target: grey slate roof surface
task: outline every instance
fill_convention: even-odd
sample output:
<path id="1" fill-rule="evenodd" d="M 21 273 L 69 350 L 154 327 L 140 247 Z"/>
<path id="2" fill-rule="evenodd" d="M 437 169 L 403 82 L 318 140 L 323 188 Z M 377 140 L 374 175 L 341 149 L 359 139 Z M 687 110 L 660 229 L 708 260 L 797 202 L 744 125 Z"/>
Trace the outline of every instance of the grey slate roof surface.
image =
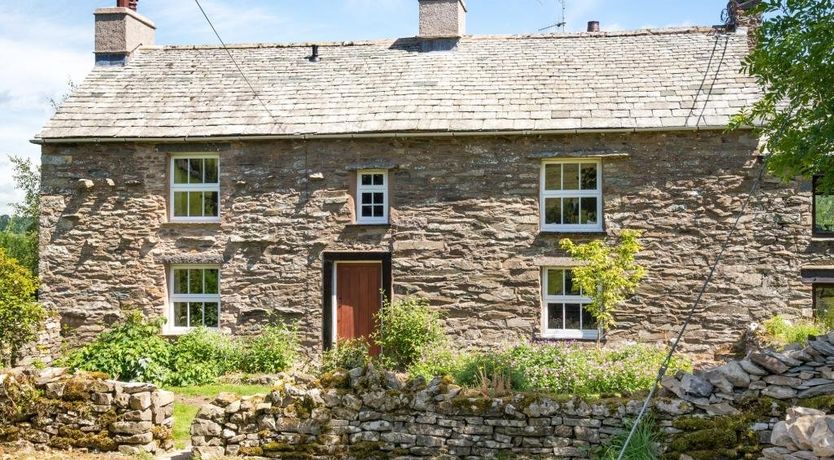
<path id="1" fill-rule="evenodd" d="M 237 45 L 230 50 L 276 119 L 270 116 L 255 97 L 223 49 L 215 46 L 171 46 L 140 49 L 126 67 L 97 67 L 44 128 L 39 138 L 144 138 L 324 134 L 565 130 L 714 128 L 727 125 L 729 118 L 761 95 L 754 81 L 740 73 L 741 62 L 748 52 L 747 37 L 742 33 L 716 32 L 705 27 L 609 33 L 518 36 L 469 36 L 461 38 L 455 51 L 420 52 L 418 39 L 406 39 L 321 45 L 321 62 L 308 62 L 309 45 Z"/>

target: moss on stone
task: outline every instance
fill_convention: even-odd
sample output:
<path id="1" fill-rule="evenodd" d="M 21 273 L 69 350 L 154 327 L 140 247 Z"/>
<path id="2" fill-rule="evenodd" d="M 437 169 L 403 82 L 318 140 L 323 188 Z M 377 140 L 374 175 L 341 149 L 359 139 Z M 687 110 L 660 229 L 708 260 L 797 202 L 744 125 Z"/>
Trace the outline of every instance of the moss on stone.
<path id="1" fill-rule="evenodd" d="M 79 377 L 75 377 L 67 381 L 64 388 L 63 399 L 66 401 L 80 401 L 89 400 L 91 395 L 90 391 L 89 382 L 85 379 Z"/>
<path id="2" fill-rule="evenodd" d="M 324 388 L 333 388 L 346 389 L 350 388 L 350 381 L 349 376 L 346 372 L 338 371 L 326 372 L 319 378 L 320 385 Z"/>
<path id="3" fill-rule="evenodd" d="M 798 400 L 795 406 L 797 406 L 821 410 L 828 414 L 834 413 L 834 395 L 822 395 L 820 396 Z"/>
<path id="4" fill-rule="evenodd" d="M 261 456 L 264 454 L 264 450 L 260 447 L 241 447 L 239 451 L 239 456 Z"/>

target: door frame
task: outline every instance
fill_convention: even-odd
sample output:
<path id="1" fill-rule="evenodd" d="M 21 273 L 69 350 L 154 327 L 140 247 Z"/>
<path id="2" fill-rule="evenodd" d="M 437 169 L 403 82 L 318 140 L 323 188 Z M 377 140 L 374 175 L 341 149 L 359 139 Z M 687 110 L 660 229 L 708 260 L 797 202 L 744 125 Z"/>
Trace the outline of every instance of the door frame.
<path id="1" fill-rule="evenodd" d="M 322 292 L 323 300 L 322 344 L 324 350 L 331 349 L 335 344 L 336 326 L 335 328 L 337 302 L 333 301 L 336 294 L 336 264 L 341 263 L 382 263 L 382 280 L 383 302 L 389 302 L 391 298 L 392 286 L 392 260 L 391 253 L 385 252 L 324 252 L 323 257 L 323 270 L 322 274 L 323 286 Z"/>

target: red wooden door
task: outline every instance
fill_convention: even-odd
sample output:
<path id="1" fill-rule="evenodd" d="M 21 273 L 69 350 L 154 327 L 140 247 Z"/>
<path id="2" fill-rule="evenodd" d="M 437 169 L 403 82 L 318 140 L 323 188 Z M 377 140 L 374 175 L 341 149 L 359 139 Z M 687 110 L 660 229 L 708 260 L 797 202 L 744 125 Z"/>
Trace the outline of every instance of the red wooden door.
<path id="1" fill-rule="evenodd" d="M 381 289 L 382 281 L 381 263 L 337 263 L 337 278 L 336 283 L 337 305 L 337 340 L 350 339 L 364 337 L 370 340 L 371 335 L 374 331 L 375 317 L 381 307 Z M 371 353 L 376 356 L 379 352 L 379 347 L 372 343 Z"/>

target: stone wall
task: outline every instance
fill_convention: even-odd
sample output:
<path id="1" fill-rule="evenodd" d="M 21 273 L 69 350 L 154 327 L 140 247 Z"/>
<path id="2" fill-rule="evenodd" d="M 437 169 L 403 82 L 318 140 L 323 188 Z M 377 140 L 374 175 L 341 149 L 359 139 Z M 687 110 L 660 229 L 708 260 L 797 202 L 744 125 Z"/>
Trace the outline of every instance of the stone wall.
<path id="1" fill-rule="evenodd" d="M 129 455 L 170 449 L 173 445 L 171 435 L 174 394 L 149 384 L 110 381 L 97 374 L 69 374 L 64 368 L 47 368 L 43 370 L 21 369 L 4 370 L 0 375 L 0 443 L 23 443 L 60 450 L 75 450 L 105 452 L 116 451 Z"/>
<path id="2" fill-rule="evenodd" d="M 608 335 L 611 340 L 636 339 L 651 342 L 668 338 L 692 301 L 757 174 L 757 139 L 746 131 L 729 134 L 713 131 L 619 134 L 412 139 L 276 141 L 202 145 L 188 144 L 85 144 L 44 146 L 41 249 L 44 304 L 61 312 L 64 328 L 85 341 L 122 315 L 123 308 L 138 307 L 151 314 L 164 314 L 167 305 L 166 266 L 174 262 L 221 264 L 222 328 L 237 333 L 255 333 L 270 312 L 298 322 L 306 344 L 316 351 L 321 348 L 323 315 L 323 252 L 367 251 L 392 253 L 394 295 L 420 294 L 444 313 L 447 329 L 461 346 L 494 344 L 521 336 L 537 337 L 541 325 L 540 268 L 566 255 L 557 247 L 560 238 L 612 238 L 623 227 L 644 230 L 645 251 L 638 257 L 649 273 L 637 295 L 617 315 L 618 327 Z M 775 314 L 811 316 L 810 287 L 801 282 L 799 270 L 805 264 L 834 258 L 831 242 L 812 240 L 809 183 L 781 183 L 769 178 L 742 223 L 704 300 L 703 309 L 686 338 L 685 350 L 704 354 L 738 339 L 748 322 L 765 320 Z M 602 155 L 606 235 L 570 235 L 539 232 L 538 195 L 541 158 L 556 155 L 575 156 Z M 218 151 L 221 157 L 221 223 L 216 225 L 172 224 L 166 218 L 168 155 L 175 152 Z M 391 226 L 356 226 L 350 189 L 356 167 L 383 164 L 391 168 Z"/>
<path id="3" fill-rule="evenodd" d="M 639 394 L 631 398 L 587 399 L 524 393 L 495 396 L 481 394 L 481 390 L 464 389 L 444 379 L 406 381 L 401 375 L 370 368 L 324 374 L 320 379 L 288 377 L 278 383 L 271 394 L 243 398 L 223 393 L 211 404 L 202 407 L 191 427 L 194 452 L 204 459 L 228 455 L 302 458 L 375 458 L 416 457 L 447 458 L 588 458 L 614 434 L 623 431 L 626 419 L 633 418 L 643 402 Z M 744 358 L 690 374 L 683 373 L 665 378 L 651 413 L 664 433 L 664 459 L 760 458 L 774 460 L 817 459 L 812 453 L 834 452 L 834 432 L 819 426 L 821 434 L 813 438 L 814 427 L 833 419 L 822 414 L 834 414 L 834 334 L 813 338 L 806 347 L 792 346 L 782 352 L 758 348 Z M 804 434 L 795 443 L 785 436 L 795 437 L 796 414 L 815 415 L 815 420 L 799 421 Z M 791 457 L 792 452 L 804 451 L 802 455 Z"/>

